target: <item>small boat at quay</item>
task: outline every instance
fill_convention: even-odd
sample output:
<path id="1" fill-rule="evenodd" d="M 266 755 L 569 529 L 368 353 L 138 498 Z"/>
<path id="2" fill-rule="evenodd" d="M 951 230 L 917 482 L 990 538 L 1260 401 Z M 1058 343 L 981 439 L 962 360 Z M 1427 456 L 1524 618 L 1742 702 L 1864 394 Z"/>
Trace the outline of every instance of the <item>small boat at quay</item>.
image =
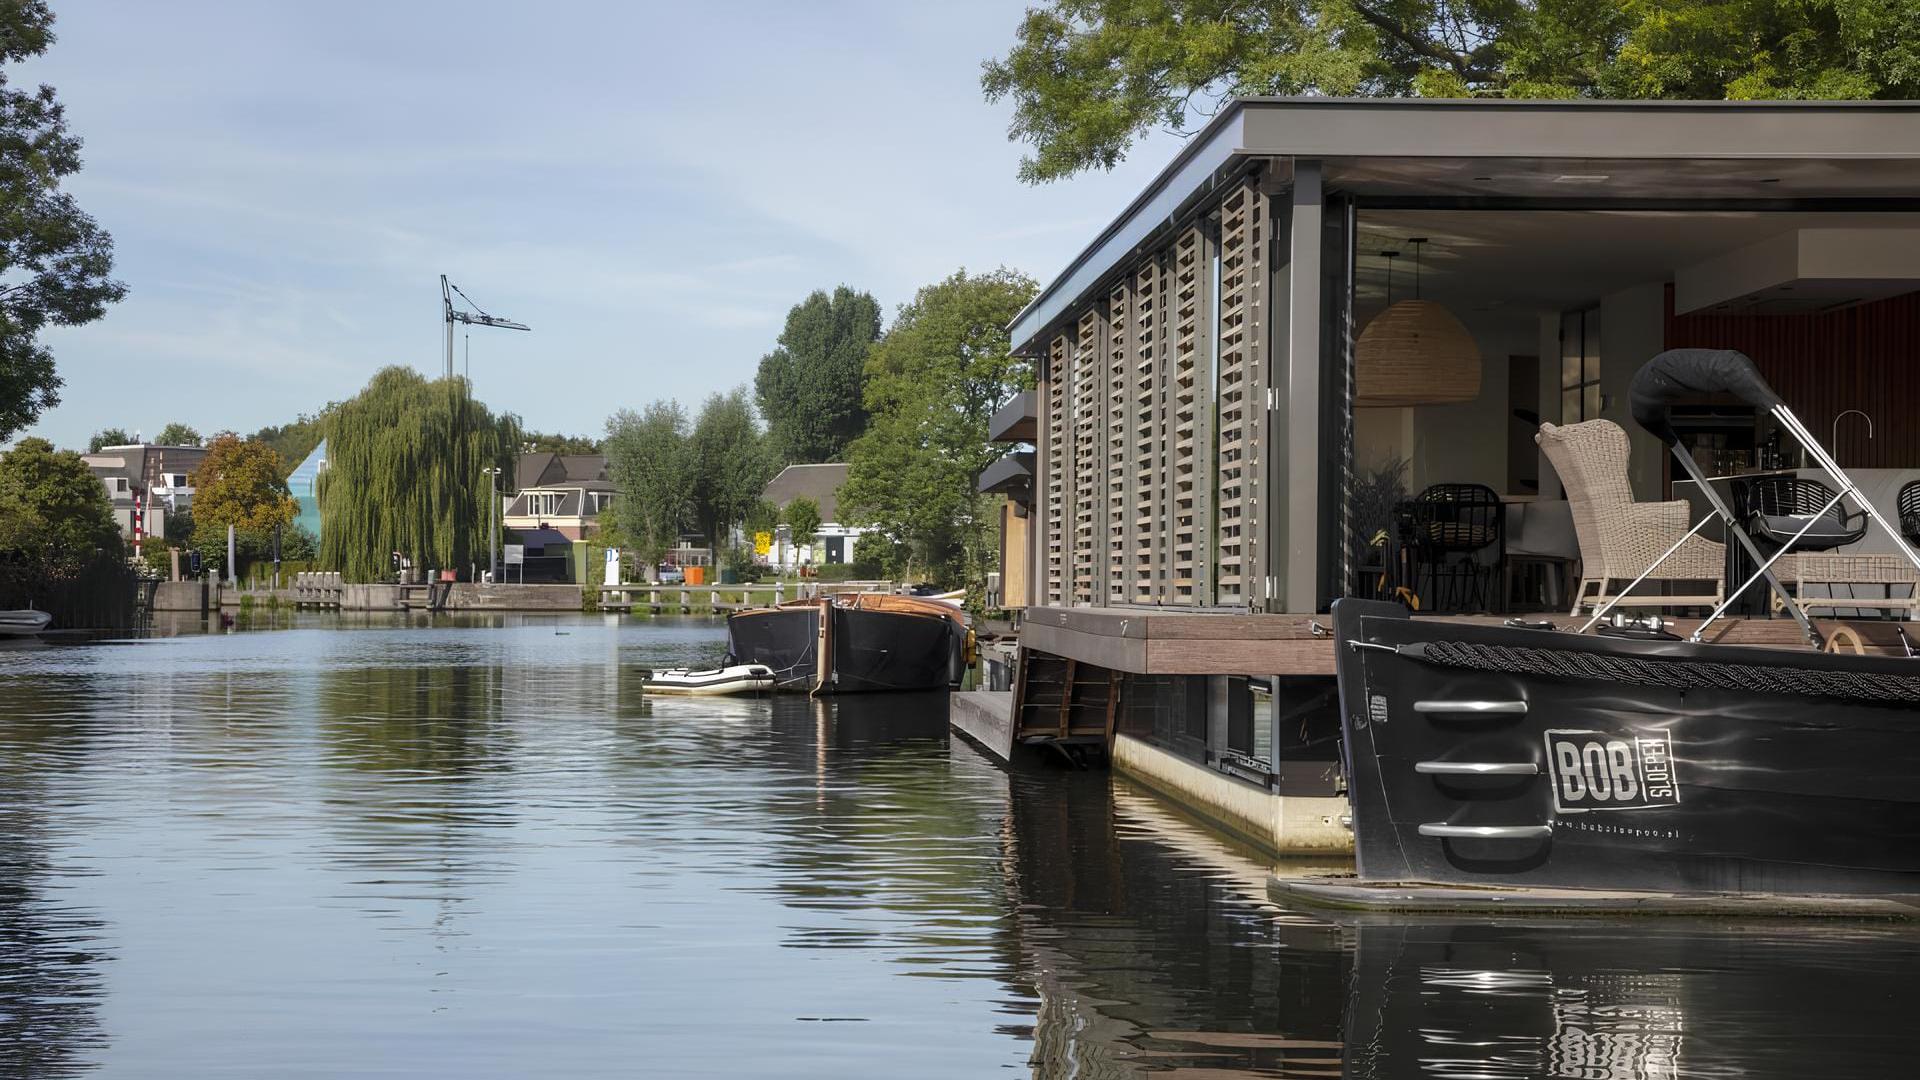
<path id="1" fill-rule="evenodd" d="M 645 681 L 645 688 L 650 692 L 691 695 L 726 695 L 763 692 L 772 689 L 776 680 L 772 670 L 762 665 L 745 664 L 709 669 L 676 668 L 652 673 Z"/>
<path id="2" fill-rule="evenodd" d="M 958 686 L 965 671 L 972 634 L 963 612 L 954 604 L 937 599 L 878 593 L 855 593 L 814 597 L 735 613 L 727 619 L 731 662 L 762 664 L 774 670 L 779 688 L 821 694 L 934 689 Z"/>
<path id="3" fill-rule="evenodd" d="M 44 631 L 51 621 L 51 616 L 47 613 L 30 609 L 19 609 L 15 610 L 0 611 L 0 637 L 28 637 L 35 636 Z"/>
<path id="4" fill-rule="evenodd" d="M 1344 765 L 1352 806 L 1357 875 L 1274 887 L 1309 902 L 1360 908 L 1681 912 L 1920 916 L 1920 658 L 1835 653 L 1770 569 L 1788 551 L 1822 550 L 1831 523 L 1860 516 L 1839 508 L 1848 500 L 1891 536 L 1918 570 L 1920 559 L 1738 352 L 1675 349 L 1652 359 L 1632 382 L 1633 417 L 1674 450 L 1681 470 L 1698 478 L 1698 468 L 1667 420 L 1671 401 L 1726 393 L 1771 414 L 1836 483 L 1832 501 L 1815 513 L 1739 521 L 1705 482 L 1712 513 L 1760 568 L 1684 640 L 1654 618 L 1607 623 L 1612 601 L 1576 630 L 1411 618 L 1398 604 L 1343 599 L 1333 609 Z M 1807 634 L 1808 649 L 1761 648 L 1711 643 L 1702 634 L 1745 589 L 1763 583 Z"/>

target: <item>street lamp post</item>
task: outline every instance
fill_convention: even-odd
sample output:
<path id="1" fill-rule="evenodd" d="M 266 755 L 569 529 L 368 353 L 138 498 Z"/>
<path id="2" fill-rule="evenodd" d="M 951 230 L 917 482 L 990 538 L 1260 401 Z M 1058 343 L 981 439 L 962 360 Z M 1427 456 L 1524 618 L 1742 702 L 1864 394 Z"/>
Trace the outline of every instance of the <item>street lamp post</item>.
<path id="1" fill-rule="evenodd" d="M 502 470 L 497 467 L 487 467 L 483 471 L 489 478 L 489 508 L 488 513 L 489 535 L 489 583 L 497 583 L 499 570 L 497 558 L 496 533 L 496 516 L 500 510 L 500 503 L 498 495 L 498 481 Z"/>

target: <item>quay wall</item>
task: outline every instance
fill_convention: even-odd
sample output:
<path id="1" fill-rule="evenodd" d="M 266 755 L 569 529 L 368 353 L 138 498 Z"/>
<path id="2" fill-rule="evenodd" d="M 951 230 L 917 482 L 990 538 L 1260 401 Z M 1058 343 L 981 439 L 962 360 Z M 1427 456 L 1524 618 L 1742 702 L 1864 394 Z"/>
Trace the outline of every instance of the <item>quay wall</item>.
<path id="1" fill-rule="evenodd" d="M 565 584 L 536 584 L 532 585 L 455 583 L 446 601 L 446 610 L 548 612 L 578 612 L 583 608 L 583 592 L 581 586 Z"/>
<path id="2" fill-rule="evenodd" d="M 151 606 L 156 611 L 201 613 L 210 609 L 209 605 L 213 598 L 208 594 L 215 588 L 202 581 L 169 581 L 157 583 Z"/>
<path id="3" fill-rule="evenodd" d="M 1347 798 L 1336 796 L 1282 796 L 1196 764 L 1128 735 L 1115 735 L 1111 755 L 1113 767 L 1214 824 L 1266 850 L 1281 855 L 1345 854 L 1353 851 L 1353 835 L 1342 819 L 1350 812 Z"/>

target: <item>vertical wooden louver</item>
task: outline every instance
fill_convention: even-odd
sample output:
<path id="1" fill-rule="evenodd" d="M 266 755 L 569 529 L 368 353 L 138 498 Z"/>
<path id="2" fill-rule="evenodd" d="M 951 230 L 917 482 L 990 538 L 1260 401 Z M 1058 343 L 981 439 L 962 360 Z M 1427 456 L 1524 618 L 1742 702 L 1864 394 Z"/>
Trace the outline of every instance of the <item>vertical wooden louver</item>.
<path id="1" fill-rule="evenodd" d="M 1199 382 L 1205 360 L 1200 352 L 1205 342 L 1207 313 L 1204 309 L 1207 266 L 1204 239 L 1199 229 L 1187 229 L 1174 244 L 1172 274 L 1172 349 L 1169 366 L 1170 423 L 1169 472 L 1172 517 L 1168 601 L 1188 605 L 1195 601 L 1201 504 L 1197 486 L 1203 470 L 1197 443 L 1201 389 Z"/>
<path id="2" fill-rule="evenodd" d="M 1137 331 L 1131 281 L 1123 279 L 1109 292 L 1104 394 L 1105 483 L 1103 553 L 1105 562 L 1103 603 L 1120 604 L 1128 602 L 1130 521 L 1134 471 L 1130 458 L 1129 362 L 1133 337 Z"/>
<path id="3" fill-rule="evenodd" d="M 1157 253 L 1146 258 L 1133 278 L 1132 333 L 1129 340 L 1131 405 L 1128 411 L 1134 443 L 1131 457 L 1135 488 L 1132 508 L 1131 600 L 1148 605 L 1162 599 L 1160 553 L 1163 549 L 1164 436 L 1162 348 L 1165 340 L 1164 321 L 1160 316 L 1165 299 L 1166 277 L 1161 271 L 1164 256 Z"/>
<path id="4" fill-rule="evenodd" d="M 1257 421 L 1263 404 L 1258 350 L 1263 340 L 1266 228 L 1264 198 L 1250 184 L 1231 191 L 1222 202 L 1220 224 L 1219 332 L 1216 443 L 1217 481 L 1214 602 L 1225 605 L 1246 604 L 1255 593 L 1252 560 L 1259 470 Z"/>
<path id="5" fill-rule="evenodd" d="M 1046 385 L 1044 466 L 1046 474 L 1045 519 L 1047 552 L 1045 591 L 1046 603 L 1060 605 L 1066 603 L 1066 582 L 1069 565 L 1066 509 L 1070 490 L 1071 455 L 1068 434 L 1068 395 L 1071 383 L 1070 357 L 1066 336 L 1058 336 L 1050 343 L 1047 355 L 1048 380 Z"/>
<path id="6" fill-rule="evenodd" d="M 1071 603 L 1090 606 L 1096 599 L 1096 578 L 1100 565 L 1095 558 L 1104 471 L 1100 455 L 1103 448 L 1100 419 L 1103 380 L 1100 376 L 1103 366 L 1099 343 L 1101 324 L 1098 313 L 1090 308 L 1079 318 L 1073 347 L 1071 409 L 1073 447 Z"/>

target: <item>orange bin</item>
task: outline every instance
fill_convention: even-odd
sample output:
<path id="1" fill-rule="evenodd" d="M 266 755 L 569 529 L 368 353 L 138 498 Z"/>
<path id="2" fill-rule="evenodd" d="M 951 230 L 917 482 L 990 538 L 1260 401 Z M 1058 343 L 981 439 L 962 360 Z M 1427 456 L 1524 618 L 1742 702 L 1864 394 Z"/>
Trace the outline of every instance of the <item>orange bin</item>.
<path id="1" fill-rule="evenodd" d="M 706 568 L 702 566 L 689 566 L 684 569 L 684 580 L 687 585 L 697 586 L 705 584 Z"/>

